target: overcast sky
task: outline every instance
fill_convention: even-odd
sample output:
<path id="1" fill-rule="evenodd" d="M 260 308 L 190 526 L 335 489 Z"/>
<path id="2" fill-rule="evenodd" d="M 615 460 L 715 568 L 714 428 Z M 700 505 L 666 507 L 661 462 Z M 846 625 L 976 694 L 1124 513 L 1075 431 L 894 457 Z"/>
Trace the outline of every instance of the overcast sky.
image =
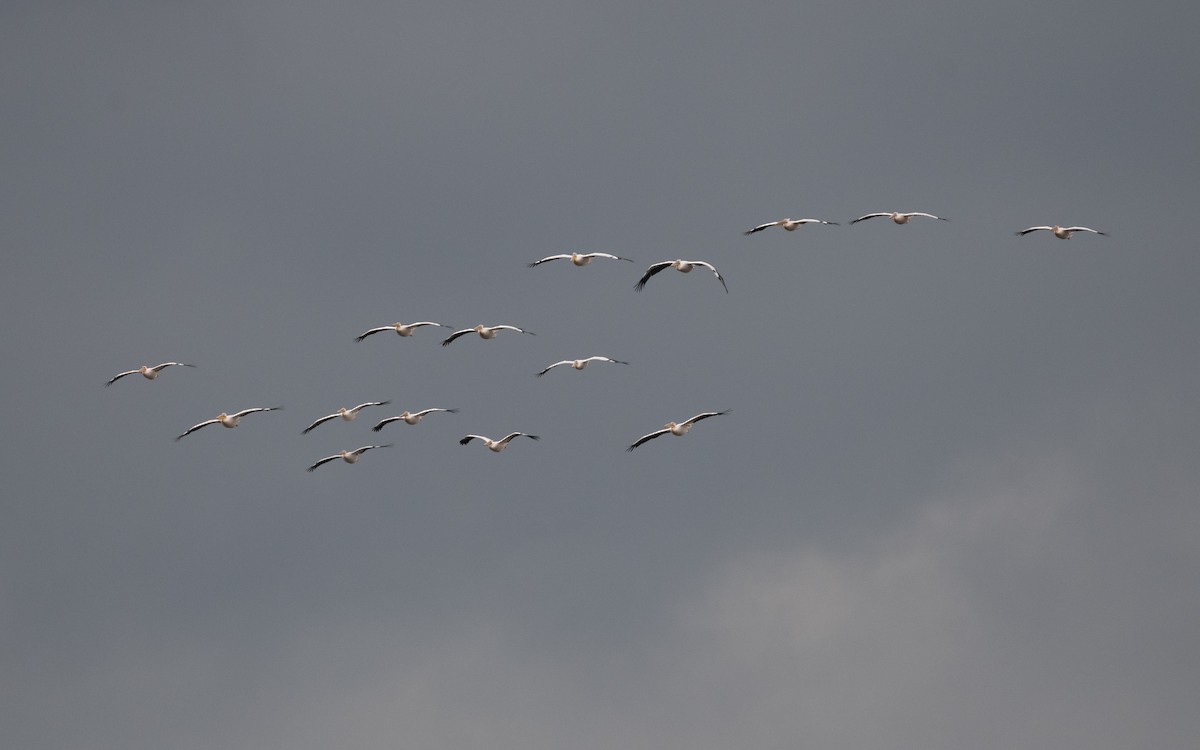
<path id="1" fill-rule="evenodd" d="M 7 420 L 0 470 L 0 746 L 30 750 L 425 748 L 1092 750 L 1192 747 L 1200 731 L 1200 436 L 1196 208 L 1200 201 L 1200 67 L 1193 2 L 729 3 L 129 2 L 8 2 L 0 6 L 0 346 L 0 397 Z M 464 337 L 443 349 L 444 328 L 353 340 L 370 327 L 411 320 L 520 325 L 537 336 Z M 722 271 L 729 293 L 706 271 L 657 274 L 639 295 L 632 287 L 650 262 L 704 259 Z M 172 440 L 196 422 L 251 406 L 284 406 L 227 430 L 215 426 Z M 728 408 L 687 434 L 623 448 L 668 421 Z M 1081 224 L 1110 232 L 1065 240 L 1014 231 L 1036 224 Z M 341 407 L 390 398 L 392 404 L 300 434 L 310 422 Z M 633 262 L 526 264 L 571 250 L 617 253 Z M 791 215 L 841 222 L 742 236 L 750 226 Z M 378 419 L 431 406 L 461 410 L 371 432 Z M 495 455 L 462 435 L 539 434 Z M 548 363 L 596 354 L 631 362 L 546 373 Z M 873 211 L 928 211 L 944 221 L 848 221 Z M 198 365 L 114 382 L 116 372 L 170 359 Z M 392 446 L 304 472 L 318 458 L 373 442 Z"/>

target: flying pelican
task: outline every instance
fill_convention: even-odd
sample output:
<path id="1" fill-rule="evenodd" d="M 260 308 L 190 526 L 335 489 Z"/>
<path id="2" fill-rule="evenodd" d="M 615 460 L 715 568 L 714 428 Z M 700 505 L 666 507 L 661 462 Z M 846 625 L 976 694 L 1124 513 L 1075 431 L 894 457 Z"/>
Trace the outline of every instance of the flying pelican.
<path id="1" fill-rule="evenodd" d="M 882 217 L 890 218 L 895 223 L 900 225 L 905 224 L 914 216 L 918 216 L 930 218 L 943 221 L 949 221 L 947 219 L 923 212 L 909 212 L 905 213 L 897 212 L 878 212 L 865 215 L 851 221 L 850 224 L 857 223 L 871 218 Z"/>
<path id="2" fill-rule="evenodd" d="M 772 227 L 779 226 L 788 231 L 793 231 L 800 226 L 805 224 L 816 223 L 826 225 L 840 225 L 836 222 L 832 222 L 818 219 L 796 219 L 786 218 L 781 220 L 762 224 L 744 232 L 743 234 L 748 235 L 765 230 Z"/>
<path id="3" fill-rule="evenodd" d="M 126 376 L 136 374 L 140 374 L 147 379 L 152 380 L 156 378 L 160 370 L 170 366 L 176 366 L 195 367 L 195 365 L 178 362 L 165 362 L 154 366 L 150 366 L 144 365 L 136 369 L 119 373 L 106 383 L 106 387 Z"/>
<path id="4" fill-rule="evenodd" d="M 613 359 L 608 357 L 600 356 L 594 356 L 583 359 L 563 360 L 550 365 L 536 375 L 540 377 L 552 369 L 564 365 L 569 365 L 576 370 L 583 370 L 591 361 L 598 361 L 628 365 L 628 362 Z"/>
<path id="5" fill-rule="evenodd" d="M 657 437 L 669 433 L 677 436 L 681 436 L 687 433 L 691 428 L 693 424 L 706 418 L 728 414 L 732 410 L 726 410 L 718 412 L 708 412 L 699 414 L 681 423 L 668 422 L 663 428 L 643 436 L 636 441 L 625 450 L 632 451 L 642 444 Z"/>
<path id="6" fill-rule="evenodd" d="M 223 412 L 219 414 L 215 418 L 196 424 L 189 428 L 183 433 L 175 438 L 176 441 L 199 429 L 209 425 L 219 423 L 228 428 L 233 428 L 238 426 L 240 419 L 245 415 L 256 412 L 264 412 L 282 409 L 282 407 L 258 407 L 256 408 L 250 408 L 231 414 Z"/>
<path id="7" fill-rule="evenodd" d="M 358 336 L 355 340 L 359 342 L 376 333 L 387 331 L 393 331 L 402 337 L 407 337 L 411 336 L 416 328 L 424 326 L 435 326 L 449 328 L 451 327 L 440 323 L 424 321 L 405 324 L 398 322 L 392 325 L 388 325 L 370 329 Z"/>
<path id="8" fill-rule="evenodd" d="M 529 269 L 544 263 L 555 260 L 569 260 L 574 266 L 584 266 L 590 264 L 594 258 L 601 258 L 633 262 L 631 259 L 611 254 L 598 252 L 592 253 L 581 253 L 574 252 L 567 254 L 560 254 L 552 255 L 528 264 Z"/>
<path id="9" fill-rule="evenodd" d="M 388 448 L 393 446 L 390 444 L 386 445 L 369 445 L 363 446 L 351 451 L 343 450 L 334 455 L 323 458 L 319 460 L 307 469 L 310 473 L 320 466 L 328 462 L 341 458 L 347 463 L 352 464 L 356 463 L 359 459 L 366 451 L 377 448 Z"/>
<path id="10" fill-rule="evenodd" d="M 540 436 L 517 432 L 513 432 L 498 440 L 492 440 L 484 436 L 471 434 L 467 435 L 459 441 L 461 445 L 465 445 L 474 439 L 478 439 L 482 441 L 488 449 L 497 453 L 503 450 L 513 438 L 520 436 L 525 436 L 535 440 L 540 440 Z"/>
<path id="11" fill-rule="evenodd" d="M 341 408 L 336 412 L 318 419 L 302 431 L 302 434 L 306 434 L 321 424 L 325 422 L 339 417 L 343 420 L 348 422 L 354 420 L 362 409 L 369 406 L 378 406 L 390 404 L 390 400 L 381 402 L 367 402 L 356 406 L 350 409 Z"/>
<path id="12" fill-rule="evenodd" d="M 532 335 L 533 333 L 515 326 L 507 325 L 500 325 L 490 326 L 478 325 L 474 327 L 456 331 L 441 343 L 443 346 L 447 346 L 456 339 L 464 335 L 471 333 L 477 333 L 482 339 L 489 340 L 495 338 L 499 331 L 506 330 L 511 330 Z"/>
<path id="13" fill-rule="evenodd" d="M 459 413 L 457 408 L 448 409 L 440 408 L 430 408 L 415 413 L 411 413 L 406 410 L 397 416 L 388 418 L 381 421 L 372 428 L 376 432 L 380 431 L 384 426 L 392 422 L 403 420 L 406 424 L 413 425 L 418 424 L 425 415 L 436 412 Z"/>
<path id="14" fill-rule="evenodd" d="M 1108 233 L 1082 226 L 1062 227 L 1058 225 L 1051 226 L 1033 226 L 1015 233 L 1022 236 L 1035 231 L 1043 230 L 1052 232 L 1057 237 L 1061 239 L 1070 239 L 1072 234 L 1076 232 L 1085 232 L 1097 234 L 1106 237 Z"/>
<path id="15" fill-rule="evenodd" d="M 651 265 L 635 286 L 635 290 L 640 291 L 651 277 L 668 268 L 673 268 L 683 273 L 687 273 L 697 266 L 708 268 L 722 284 L 727 293 L 728 288 L 724 279 L 714 266 L 704 261 L 690 261 L 678 259 L 671 261 L 663 261 Z"/>

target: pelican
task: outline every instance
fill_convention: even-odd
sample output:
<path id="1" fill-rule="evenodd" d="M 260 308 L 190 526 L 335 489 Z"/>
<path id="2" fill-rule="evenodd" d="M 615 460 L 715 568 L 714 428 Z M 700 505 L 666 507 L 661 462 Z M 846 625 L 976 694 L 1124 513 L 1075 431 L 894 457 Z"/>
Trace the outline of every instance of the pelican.
<path id="1" fill-rule="evenodd" d="M 361 342 L 366 338 L 376 333 L 387 331 L 393 331 L 402 337 L 407 337 L 411 336 L 416 328 L 426 326 L 434 326 L 450 328 L 450 326 L 434 322 L 424 321 L 405 324 L 398 322 L 392 325 L 383 326 L 370 329 L 355 338 L 356 342 Z"/>
<path id="2" fill-rule="evenodd" d="M 663 428 L 643 436 L 636 441 L 625 450 L 632 451 L 643 443 L 668 433 L 678 436 L 686 434 L 696 422 L 712 417 L 728 414 L 732 410 L 725 410 L 718 412 L 707 412 L 699 414 L 681 423 L 668 422 Z"/>
<path id="3" fill-rule="evenodd" d="M 406 424 L 413 425 L 418 424 L 425 415 L 436 412 L 459 413 L 457 408 L 448 409 L 440 408 L 430 408 L 415 413 L 411 413 L 406 410 L 397 416 L 388 418 L 381 421 L 372 428 L 376 432 L 380 431 L 384 426 L 392 422 L 403 420 Z"/>
<path id="4" fill-rule="evenodd" d="M 348 422 L 354 420 L 362 409 L 371 406 L 380 406 L 390 404 L 390 400 L 381 402 L 367 402 L 356 406 L 350 409 L 341 408 L 336 412 L 318 419 L 302 431 L 302 434 L 306 434 L 321 424 L 328 421 L 339 417 L 343 420 Z"/>
<path id="5" fill-rule="evenodd" d="M 170 366 L 174 366 L 195 367 L 195 365 L 179 362 L 166 362 L 153 366 L 142 365 L 139 368 L 119 373 L 106 383 L 106 387 L 124 377 L 129 375 L 140 374 L 148 380 L 152 380 L 157 378 L 159 371 Z"/>
<path id="6" fill-rule="evenodd" d="M 1106 237 L 1108 233 L 1082 226 L 1062 227 L 1058 225 L 1052 226 L 1034 226 L 1016 232 L 1016 234 L 1022 236 L 1035 231 L 1044 230 L 1053 233 L 1055 237 L 1062 239 L 1070 239 L 1072 234 L 1076 232 L 1085 232 L 1097 234 Z"/>
<path id="7" fill-rule="evenodd" d="M 474 439 L 478 439 L 482 441 L 488 449 L 497 453 L 503 450 L 513 438 L 520 436 L 525 436 L 535 440 L 540 440 L 540 436 L 528 434 L 520 432 L 513 432 L 498 440 L 493 440 L 484 436 L 471 434 L 466 436 L 459 441 L 460 445 L 466 445 Z"/>
<path id="8" fill-rule="evenodd" d="M 366 451 L 377 448 L 388 448 L 393 446 L 390 444 L 386 445 L 368 445 L 360 447 L 351 451 L 343 450 L 334 455 L 323 458 L 319 460 L 307 469 L 310 473 L 320 466 L 326 463 L 340 458 L 347 463 L 352 464 L 356 463 L 359 459 Z"/>
<path id="9" fill-rule="evenodd" d="M 635 286 L 635 290 L 640 291 L 651 277 L 668 268 L 673 268 L 683 273 L 687 273 L 697 266 L 704 267 L 711 270 L 728 293 L 728 288 L 724 279 L 714 266 L 704 261 L 691 261 L 678 259 L 673 261 L 663 261 L 651 265 Z"/>
<path id="10" fill-rule="evenodd" d="M 464 335 L 471 333 L 477 333 L 482 339 L 489 340 L 495 338 L 498 333 L 503 330 L 511 330 L 532 335 L 535 335 L 530 332 L 515 326 L 507 325 L 498 325 L 492 326 L 476 325 L 475 327 L 456 331 L 441 343 L 443 346 L 447 346 L 456 339 Z"/>
<path id="11" fill-rule="evenodd" d="M 529 269 L 544 263 L 555 260 L 569 260 L 574 266 L 585 266 L 591 263 L 594 258 L 601 258 L 633 262 L 631 259 L 611 254 L 598 252 L 590 253 L 581 253 L 574 252 L 567 254 L 560 254 L 552 255 L 528 264 Z"/>
<path id="12" fill-rule="evenodd" d="M 743 235 L 749 235 L 773 227 L 778 226 L 790 232 L 805 224 L 815 223 L 826 225 L 840 225 L 836 222 L 832 222 L 818 219 L 796 219 L 787 218 L 780 220 L 762 224 L 744 232 Z"/>
<path id="13" fill-rule="evenodd" d="M 187 435 L 208 425 L 219 423 L 228 428 L 233 428 L 238 426 L 241 418 L 248 414 L 258 412 L 264 412 L 282 409 L 282 407 L 258 407 L 254 408 L 250 408 L 231 414 L 223 412 L 219 414 L 214 418 L 197 424 L 189 428 L 183 433 L 175 438 L 176 441 L 180 440 Z"/>
<path id="14" fill-rule="evenodd" d="M 627 365 L 630 363 L 603 356 L 592 356 L 584 359 L 564 360 L 550 365 L 536 375 L 540 377 L 552 369 L 564 365 L 568 365 L 577 370 L 583 370 L 590 362 L 599 361 Z"/>
<path id="15" fill-rule="evenodd" d="M 909 212 L 905 213 L 897 212 L 878 212 L 865 215 L 851 221 L 850 224 L 857 223 L 871 218 L 882 217 L 890 218 L 895 224 L 902 225 L 908 223 L 910 219 L 915 216 L 925 217 L 943 221 L 949 221 L 947 219 L 923 212 Z"/>

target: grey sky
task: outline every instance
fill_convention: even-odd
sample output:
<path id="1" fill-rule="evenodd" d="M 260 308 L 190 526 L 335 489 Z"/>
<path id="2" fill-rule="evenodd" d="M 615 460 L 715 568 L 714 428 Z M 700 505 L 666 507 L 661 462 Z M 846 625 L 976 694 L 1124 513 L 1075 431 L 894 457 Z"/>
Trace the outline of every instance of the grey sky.
<path id="1" fill-rule="evenodd" d="M 1198 448 L 1195 212 L 1200 190 L 1194 144 L 1200 112 L 1195 6 L 1079 2 L 733 4 L 556 3 L 9 3 L 0 10 L 0 221 L 5 490 L 0 506 L 0 746 L 18 748 L 899 748 L 1189 748 L 1200 731 Z M 517 324 L 538 334 L 440 344 L 444 330 L 353 338 L 394 320 Z M 712 261 L 728 280 L 729 294 L 706 272 L 658 274 L 639 295 L 631 287 L 649 263 L 679 257 Z M 628 443 L 668 421 L 723 408 L 734 412 L 626 453 Z M 172 437 L 221 411 L 277 405 L 233 430 L 206 428 L 177 443 Z M 638 261 L 525 267 L 545 255 L 574 250 L 614 252 Z M 339 407 L 389 398 L 394 404 L 300 435 L 302 428 Z M 632 363 L 533 376 L 550 362 L 594 353 Z M 433 405 L 462 411 L 372 433 L 378 418 Z M 1025 225 L 1084 223 L 1112 236 L 1013 236 Z M 800 214 L 843 223 L 741 236 L 757 223 Z M 395 447 L 305 473 L 314 459 L 376 441 Z M 946 222 L 847 222 L 883 210 L 936 212 Z M 496 456 L 460 436 L 539 433 Z M 113 383 L 117 371 L 173 359 L 198 365 Z"/>

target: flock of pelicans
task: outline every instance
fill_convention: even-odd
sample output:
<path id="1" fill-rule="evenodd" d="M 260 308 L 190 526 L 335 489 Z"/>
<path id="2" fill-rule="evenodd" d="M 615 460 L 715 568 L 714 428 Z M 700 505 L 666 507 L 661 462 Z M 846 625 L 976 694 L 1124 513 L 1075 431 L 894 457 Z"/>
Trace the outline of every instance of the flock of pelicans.
<path id="1" fill-rule="evenodd" d="M 705 261 L 675 259 L 657 262 L 649 266 L 633 288 L 640 292 L 652 277 L 669 268 L 686 274 L 698 266 L 709 270 L 728 292 L 726 281 L 714 265 Z M 667 434 L 682 436 L 689 432 L 693 425 L 705 419 L 728 414 L 730 410 L 703 412 L 681 422 L 668 422 L 661 428 L 640 437 L 626 448 L 632 451 L 648 441 Z M 243 417 L 255 413 L 275 411 L 283 407 L 249 407 L 234 413 L 222 412 L 215 417 L 193 425 L 176 437 L 177 441 L 209 425 L 219 424 L 227 428 L 237 427 Z M 534 335 L 529 331 L 513 325 L 477 325 L 473 327 L 453 331 L 441 344 L 447 346 L 459 338 L 473 333 L 487 341 L 506 331 Z M 527 265 L 531 268 L 556 260 L 566 260 L 575 266 L 586 266 L 597 258 L 633 262 L 628 258 L 602 252 L 584 253 L 573 252 L 548 256 Z M 411 337 L 418 328 L 429 327 L 452 328 L 442 323 L 422 321 L 407 324 L 397 323 L 369 329 L 355 338 L 358 343 L 377 333 L 393 332 L 402 337 Z M 500 453 L 517 437 L 539 440 L 539 436 L 521 432 L 512 432 L 497 440 L 479 434 L 467 434 L 458 441 L 463 446 L 477 439 L 492 452 Z M 320 417 L 302 431 L 307 434 L 322 424 L 336 419 L 351 422 L 366 408 L 389 405 L 389 400 L 364 403 Z M 1106 235 L 1102 231 L 1082 226 L 1038 225 L 1019 230 L 1015 233 L 1021 236 L 1045 230 L 1060 239 L 1071 239 L 1072 234 L 1079 232 Z M 189 363 L 170 361 L 151 366 L 146 365 L 119 373 L 107 382 L 107 387 L 126 376 L 139 375 L 154 381 L 167 367 L 196 367 Z M 383 419 L 372 427 L 377 433 L 390 423 L 401 421 L 414 426 L 431 413 L 457 413 L 459 409 L 429 408 L 416 412 L 404 411 L 398 415 Z M 761 224 L 745 231 L 747 236 L 776 226 L 790 232 L 806 224 L 837 226 L 837 222 L 809 218 L 797 219 L 787 218 Z M 924 212 L 877 212 L 864 215 L 849 222 L 853 224 L 874 218 L 887 218 L 899 225 L 907 224 L 915 216 L 941 221 L 948 219 Z M 327 463 L 339 459 L 354 465 L 367 451 L 393 446 L 372 444 L 321 458 L 306 469 L 310 472 Z M 593 362 L 628 365 L 627 362 L 604 356 L 564 360 L 551 364 L 536 374 L 540 377 L 556 367 L 566 366 L 580 371 Z"/>

